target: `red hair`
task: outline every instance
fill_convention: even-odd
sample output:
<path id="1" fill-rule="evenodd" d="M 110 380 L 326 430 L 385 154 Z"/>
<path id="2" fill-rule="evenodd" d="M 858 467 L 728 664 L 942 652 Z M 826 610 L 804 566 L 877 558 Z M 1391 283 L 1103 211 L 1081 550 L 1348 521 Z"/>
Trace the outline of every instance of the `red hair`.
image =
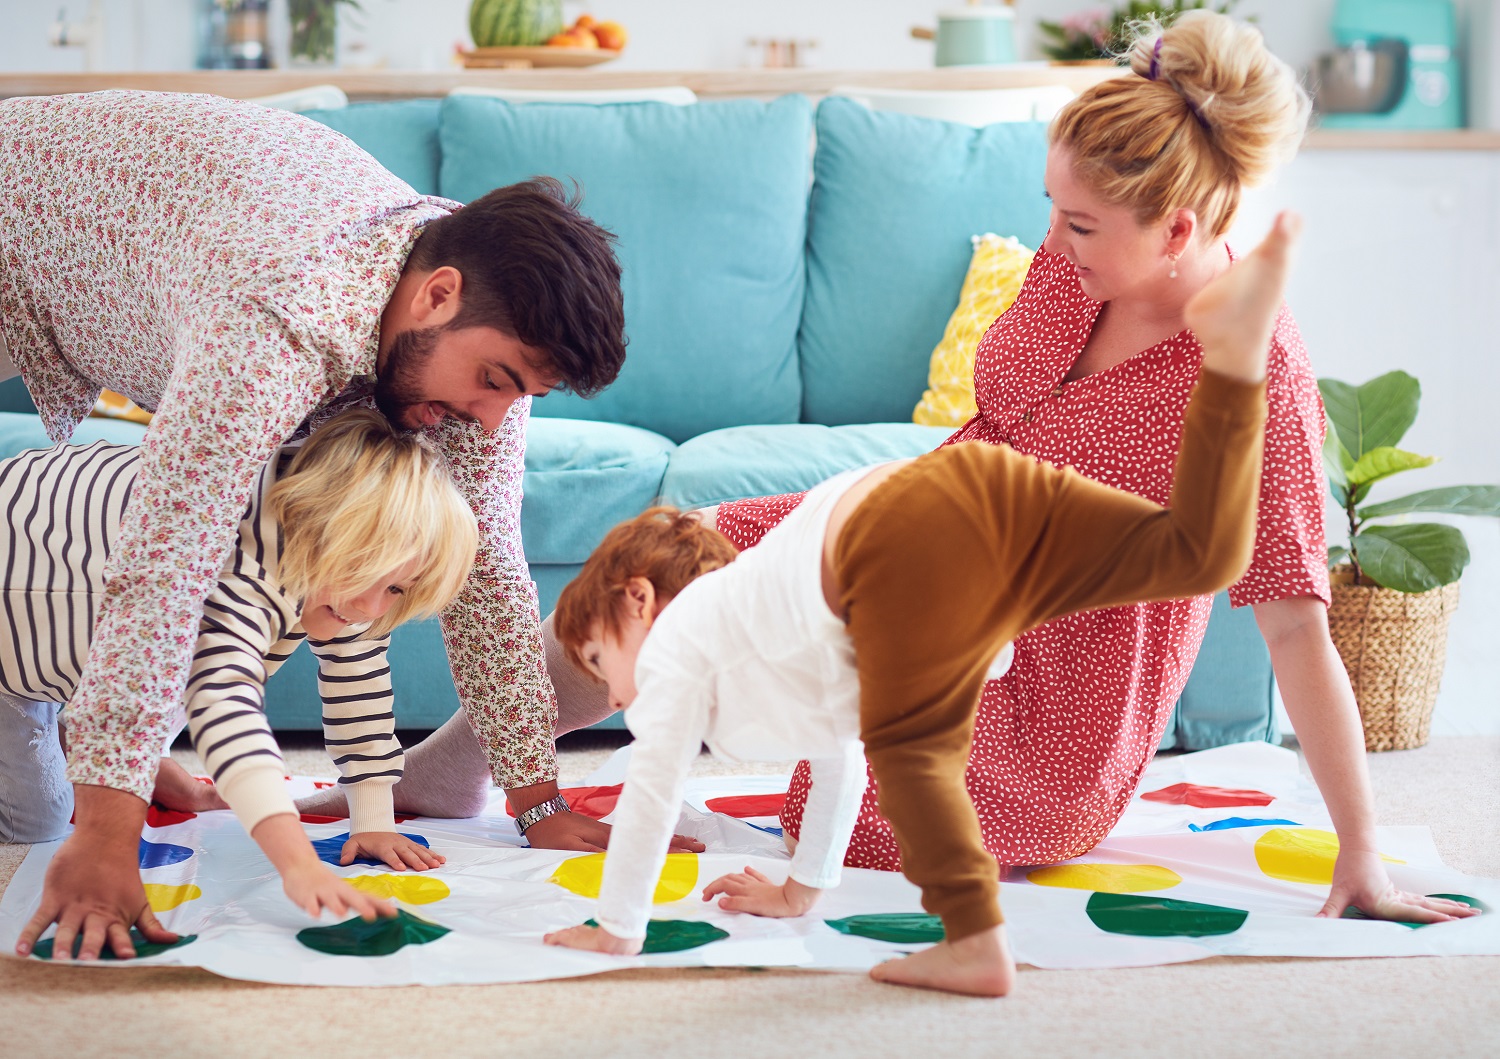
<path id="1" fill-rule="evenodd" d="M 587 671 L 580 651 L 596 630 L 617 639 L 625 618 L 625 592 L 630 579 L 641 577 L 651 582 L 657 596 L 658 610 L 692 581 L 731 562 L 739 553 L 729 540 L 697 516 L 670 506 L 657 506 L 613 528 L 591 555 L 577 576 L 561 592 L 554 616 L 554 631 L 571 664 Z"/>

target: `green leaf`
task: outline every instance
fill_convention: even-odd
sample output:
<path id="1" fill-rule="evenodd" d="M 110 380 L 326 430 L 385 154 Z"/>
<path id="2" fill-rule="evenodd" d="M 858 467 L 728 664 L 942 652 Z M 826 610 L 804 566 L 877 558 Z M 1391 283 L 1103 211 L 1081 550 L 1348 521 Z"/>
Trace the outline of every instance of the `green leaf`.
<path id="1" fill-rule="evenodd" d="M 1349 554 L 1349 550 L 1345 547 L 1341 546 L 1330 546 L 1327 550 L 1327 566 L 1332 569 L 1347 558 Z"/>
<path id="2" fill-rule="evenodd" d="M 1414 422 L 1420 401 L 1420 385 L 1416 379 L 1402 371 L 1394 371 L 1371 380 L 1357 387 L 1334 379 L 1321 379 L 1318 384 L 1329 419 L 1334 423 L 1341 441 L 1356 461 L 1376 448 L 1395 446 Z"/>
<path id="3" fill-rule="evenodd" d="M 1358 510 L 1357 517 L 1362 520 L 1412 513 L 1441 513 L 1500 517 L 1500 485 L 1459 485 L 1418 492 L 1401 498 L 1367 506 Z"/>
<path id="4" fill-rule="evenodd" d="M 1386 446 L 1382 446 L 1368 451 L 1358 458 L 1347 474 L 1348 483 L 1354 487 L 1367 486 L 1397 473 L 1429 466 L 1437 462 L 1437 457 L 1425 456 Z M 1364 495 L 1356 491 L 1356 503 Z"/>
<path id="5" fill-rule="evenodd" d="M 1367 527 L 1354 540 L 1356 558 L 1362 571 L 1381 586 L 1410 593 L 1422 592 L 1457 581 L 1471 558 L 1462 532 L 1448 525 L 1425 524 Z"/>
<path id="6" fill-rule="evenodd" d="M 1322 449 L 1322 458 L 1329 482 L 1341 486 L 1348 486 L 1348 473 L 1355 465 L 1355 461 L 1341 441 L 1332 420 L 1327 420 Z"/>

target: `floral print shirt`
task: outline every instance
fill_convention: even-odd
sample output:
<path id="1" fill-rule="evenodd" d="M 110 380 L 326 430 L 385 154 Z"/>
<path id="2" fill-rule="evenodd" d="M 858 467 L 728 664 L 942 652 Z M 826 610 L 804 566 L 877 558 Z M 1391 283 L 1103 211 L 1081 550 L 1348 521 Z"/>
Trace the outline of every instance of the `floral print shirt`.
<path id="1" fill-rule="evenodd" d="M 371 399 L 382 311 L 423 225 L 458 208 L 455 202 L 419 195 L 345 137 L 307 118 L 223 98 L 137 92 L 0 100 L 0 331 L 54 441 L 66 441 L 106 387 L 155 412 L 143 442 L 139 476 L 107 573 L 109 579 L 91 650 L 70 708 L 70 780 L 151 796 L 159 748 L 181 703 L 204 599 L 214 585 L 261 467 L 287 439 L 333 411 Z M 546 674 L 535 591 L 521 548 L 520 513 L 528 400 L 522 399 L 495 433 L 448 419 L 431 431 L 479 520 L 482 548 L 464 592 L 443 617 L 443 631 L 459 696 L 503 787 L 555 780 L 554 697 Z"/>

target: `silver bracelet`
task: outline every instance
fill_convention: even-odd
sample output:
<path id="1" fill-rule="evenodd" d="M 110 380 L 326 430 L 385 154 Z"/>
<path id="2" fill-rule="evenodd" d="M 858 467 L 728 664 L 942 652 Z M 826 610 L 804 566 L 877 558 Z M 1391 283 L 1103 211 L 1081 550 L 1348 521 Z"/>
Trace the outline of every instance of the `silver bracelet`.
<path id="1" fill-rule="evenodd" d="M 529 828 L 548 816 L 559 813 L 565 813 L 571 811 L 563 796 L 559 795 L 536 805 L 517 816 L 515 821 L 519 832 L 523 835 Z"/>

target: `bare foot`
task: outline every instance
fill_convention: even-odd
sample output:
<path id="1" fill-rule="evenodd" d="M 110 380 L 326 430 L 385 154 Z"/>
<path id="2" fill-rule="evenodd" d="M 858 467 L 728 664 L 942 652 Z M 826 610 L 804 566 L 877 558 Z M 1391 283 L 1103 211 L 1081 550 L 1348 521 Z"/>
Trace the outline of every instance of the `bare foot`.
<path id="1" fill-rule="evenodd" d="M 1007 995 L 1014 982 L 1016 969 L 1001 925 L 954 942 L 944 941 L 928 949 L 903 958 L 879 964 L 869 972 L 872 979 L 893 984 L 940 990 L 969 995 L 997 997 Z"/>
<path id="2" fill-rule="evenodd" d="M 1269 346 L 1302 225 L 1299 215 L 1286 210 L 1278 215 L 1270 232 L 1255 250 L 1211 282 L 1188 302 L 1183 315 L 1204 349 L 1204 367 L 1244 381 L 1259 382 L 1264 376 Z"/>
<path id="3" fill-rule="evenodd" d="M 202 812 L 230 808 L 212 784 L 201 782 L 191 775 L 173 759 L 163 756 L 159 765 L 152 801 L 167 809 L 188 812 Z"/>

